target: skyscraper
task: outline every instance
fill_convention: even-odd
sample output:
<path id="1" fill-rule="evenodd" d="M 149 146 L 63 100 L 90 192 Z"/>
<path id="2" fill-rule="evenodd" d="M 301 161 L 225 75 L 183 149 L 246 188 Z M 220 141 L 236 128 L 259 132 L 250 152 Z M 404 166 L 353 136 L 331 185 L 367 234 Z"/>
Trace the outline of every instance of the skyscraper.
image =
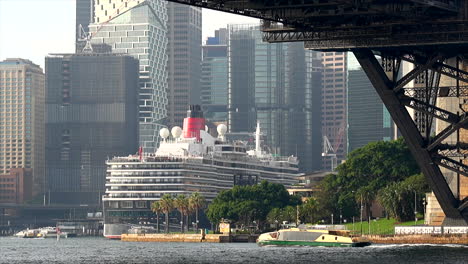
<path id="1" fill-rule="evenodd" d="M 47 80 L 46 101 L 47 116 L 46 121 L 46 156 L 47 188 L 52 203 L 60 202 L 64 203 L 93 204 L 99 203 L 100 194 L 104 189 L 106 169 L 105 160 L 116 155 L 126 155 L 137 152 L 138 148 L 138 61 L 130 56 L 107 54 L 57 54 L 46 57 L 46 76 Z"/>
<path id="2" fill-rule="evenodd" d="M 228 72 L 227 49 L 226 39 L 222 39 L 218 36 L 213 37 L 209 37 L 207 43 L 202 47 L 203 55 L 201 69 L 201 96 L 202 106 L 205 113 L 205 117 L 208 121 L 215 122 L 227 122 L 228 88 Z M 221 32 L 226 31 L 226 29 L 221 29 L 216 32 Z"/>
<path id="3" fill-rule="evenodd" d="M 350 70 L 348 76 L 348 153 L 369 143 L 375 141 L 389 140 L 393 139 L 393 124 L 390 115 L 368 78 L 364 71 L 360 69 Z"/>
<path id="4" fill-rule="evenodd" d="M 0 63 L 0 118 L 1 122 L 0 129 L 0 174 L 8 174 L 12 168 L 18 168 L 33 169 L 33 196 L 44 192 L 45 181 L 44 170 L 44 76 L 42 68 L 28 60 L 16 58 L 14 59 L 6 59 Z"/>
<path id="5" fill-rule="evenodd" d="M 92 43 L 105 43 L 111 45 L 113 53 L 127 53 L 140 61 L 139 102 L 139 126 L 140 144 L 146 152 L 154 152 L 159 138 L 157 134 L 160 128 L 164 125 L 167 114 L 168 99 L 167 92 L 168 85 L 167 62 L 167 16 L 166 1 L 160 0 L 132 1 L 108 0 L 96 0 L 94 7 L 95 12 L 94 23 L 90 25 L 90 30 L 93 34 Z"/>
<path id="6" fill-rule="evenodd" d="M 245 132 L 254 131 L 257 120 L 266 138 L 266 143 L 270 148 L 271 152 L 283 155 L 298 155 L 302 171 L 310 171 L 319 169 L 321 157 L 320 152 L 320 145 L 321 139 L 319 114 L 320 110 L 321 64 L 319 53 L 312 51 L 305 51 L 302 43 L 288 43 L 272 44 L 264 43 L 258 26 L 244 25 L 229 25 L 228 61 L 228 126 L 229 132 Z"/>
<path id="7" fill-rule="evenodd" d="M 181 125 L 185 116 L 188 105 L 193 104 L 200 104 L 200 76 L 201 72 L 200 68 L 201 58 L 202 15 L 201 8 L 169 2 L 167 5 L 168 21 L 167 25 L 168 29 L 168 83 L 168 101 L 169 99 L 168 117 L 170 126 Z"/>
<path id="8" fill-rule="evenodd" d="M 80 24 L 85 32 L 89 32 L 89 24 L 91 23 L 94 16 L 94 7 L 93 0 L 76 0 L 76 28 L 75 26 L 76 33 L 76 37 L 75 41 L 76 51 L 77 53 L 81 52 L 81 46 L 78 44 L 80 36 Z"/>
<path id="9" fill-rule="evenodd" d="M 336 153 L 338 164 L 339 164 L 346 158 L 347 144 L 347 100 L 346 96 L 347 92 L 347 53 L 343 52 L 324 52 L 322 55 L 322 64 L 324 68 L 322 78 L 322 134 L 328 138 Z M 329 169 L 331 161 L 329 157 L 324 157 L 322 161 L 322 169 Z"/>

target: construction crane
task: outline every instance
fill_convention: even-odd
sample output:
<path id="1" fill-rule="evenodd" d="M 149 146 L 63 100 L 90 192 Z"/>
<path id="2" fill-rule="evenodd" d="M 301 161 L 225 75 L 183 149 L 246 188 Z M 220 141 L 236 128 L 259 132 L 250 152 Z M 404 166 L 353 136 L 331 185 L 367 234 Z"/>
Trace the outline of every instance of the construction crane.
<path id="1" fill-rule="evenodd" d="M 89 31 L 87 33 L 81 24 L 79 26 L 79 31 L 80 31 L 78 40 L 76 41 L 82 42 L 86 42 L 84 47 L 82 51 L 84 53 L 92 53 L 93 51 L 92 45 L 91 44 L 91 40 L 92 36 Z"/>
<path id="2" fill-rule="evenodd" d="M 337 166 L 337 156 L 335 151 L 327 136 L 323 136 L 323 149 L 322 156 L 325 157 L 330 157 L 331 159 L 331 171 L 335 171 L 335 170 Z"/>
<path id="3" fill-rule="evenodd" d="M 104 25 L 108 24 L 116 15 L 120 14 L 119 10 L 124 7 L 127 7 L 128 3 L 130 3 L 135 1 L 137 0 L 126 0 L 122 2 L 122 3 L 116 10 L 113 14 L 109 16 L 108 20 L 105 21 L 99 24 L 99 26 L 96 31 L 92 33 L 90 32 L 86 32 L 82 25 L 80 23 L 79 27 L 79 31 L 80 31 L 78 40 L 76 41 L 82 42 L 86 42 L 86 43 L 82 51 L 84 53 L 92 53 L 93 49 L 91 43 L 91 39 L 102 29 Z"/>

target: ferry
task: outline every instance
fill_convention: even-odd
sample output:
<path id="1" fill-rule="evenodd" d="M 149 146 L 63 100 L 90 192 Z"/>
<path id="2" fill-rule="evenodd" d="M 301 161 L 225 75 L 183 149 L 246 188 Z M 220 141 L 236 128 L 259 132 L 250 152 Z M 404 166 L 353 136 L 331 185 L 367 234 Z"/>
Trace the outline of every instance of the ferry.
<path id="1" fill-rule="evenodd" d="M 276 156 L 262 149 L 260 139 L 261 133 L 259 124 L 257 124 L 255 135 L 255 149 L 249 149 L 246 143 L 240 141 L 228 142 L 225 137 L 227 127 L 223 124 L 217 126 L 218 137 L 214 137 L 208 133 L 200 106 L 193 104 L 187 112 L 187 116 L 184 120 L 183 128 L 176 126 L 171 129 L 162 128 L 159 132 L 162 141 L 155 153 L 143 153 L 140 147 L 137 155 L 117 157 L 107 160 L 106 189 L 103 199 L 104 211 L 104 237 L 119 239 L 122 233 L 126 233 L 132 226 L 154 224 L 156 215 L 150 211 L 152 201 L 158 201 L 165 193 L 174 196 L 181 194 L 189 196 L 194 192 L 199 192 L 209 202 L 213 200 L 220 191 L 230 189 L 235 185 L 254 185 L 264 180 L 285 185 L 287 187 L 298 183 L 298 177 L 302 175 L 299 171 L 298 165 L 299 161 L 295 156 Z"/>
<path id="2" fill-rule="evenodd" d="M 338 247 L 363 247 L 371 245 L 370 241 L 362 237 L 349 237 L 349 230 L 331 230 L 319 228 L 314 228 L 300 227 L 298 228 L 284 229 L 274 232 L 270 232 L 262 234 L 258 237 L 257 242 L 258 246 L 315 246 Z"/>

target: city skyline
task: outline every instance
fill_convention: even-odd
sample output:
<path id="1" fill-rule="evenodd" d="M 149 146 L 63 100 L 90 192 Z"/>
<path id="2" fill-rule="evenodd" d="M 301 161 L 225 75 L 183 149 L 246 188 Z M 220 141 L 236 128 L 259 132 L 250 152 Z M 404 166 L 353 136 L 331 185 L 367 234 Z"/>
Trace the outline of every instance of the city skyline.
<path id="1" fill-rule="evenodd" d="M 76 17 L 75 0 L 43 0 L 39 1 L 31 0 L 0 0 L 0 39 L 4 40 L 14 36 L 15 42 L 0 41 L 0 60 L 18 57 L 28 59 L 44 68 L 45 62 L 45 57 L 50 53 L 74 53 L 75 49 L 75 21 Z M 214 35 L 215 30 L 223 27 L 227 27 L 227 24 L 235 24 L 258 23 L 259 20 L 238 15 L 234 15 L 212 10 L 203 9 L 202 30 L 202 42 L 204 42 L 208 36 Z M 23 8 L 26 4 L 29 8 Z M 61 20 L 61 24 L 56 22 Z M 34 42 L 34 46 L 30 45 Z"/>

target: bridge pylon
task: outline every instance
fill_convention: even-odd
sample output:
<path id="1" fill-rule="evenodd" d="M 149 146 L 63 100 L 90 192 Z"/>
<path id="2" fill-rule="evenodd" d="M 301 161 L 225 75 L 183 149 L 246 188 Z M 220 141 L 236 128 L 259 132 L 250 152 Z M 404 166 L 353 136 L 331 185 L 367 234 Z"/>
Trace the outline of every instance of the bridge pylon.
<path id="1" fill-rule="evenodd" d="M 468 224 L 468 200 L 465 193 L 461 193 L 460 186 L 466 185 L 468 181 L 468 113 L 468 105 L 464 103 L 468 98 L 460 95 L 465 92 L 468 81 L 468 73 L 460 67 L 462 60 L 457 54 L 443 53 L 439 50 L 431 50 L 415 53 L 408 51 L 385 49 L 378 51 L 367 49 L 354 49 L 352 50 L 389 112 L 422 171 L 426 177 L 446 216 L 445 224 Z M 413 69 L 406 73 L 402 72 L 402 60 L 413 64 Z M 376 56 L 380 56 L 380 62 Z"/>

